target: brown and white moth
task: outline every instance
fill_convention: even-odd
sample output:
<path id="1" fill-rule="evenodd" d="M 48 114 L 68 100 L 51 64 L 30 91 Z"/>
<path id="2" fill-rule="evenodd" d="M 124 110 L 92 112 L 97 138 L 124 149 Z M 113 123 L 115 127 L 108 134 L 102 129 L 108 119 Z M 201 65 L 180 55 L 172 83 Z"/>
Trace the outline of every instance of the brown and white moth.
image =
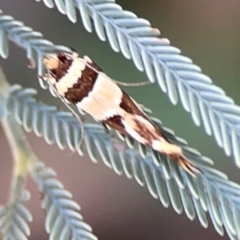
<path id="1" fill-rule="evenodd" d="M 54 54 L 46 54 L 42 60 L 47 69 L 47 73 L 42 78 L 52 85 L 57 93 L 65 102 L 75 104 L 80 109 L 88 113 L 96 120 L 100 122 L 104 125 L 107 125 L 125 135 L 130 136 L 139 142 L 154 149 L 159 152 L 166 155 L 170 159 L 176 161 L 181 167 L 194 176 L 200 172 L 183 154 L 182 150 L 179 146 L 172 144 L 162 132 L 142 110 L 136 102 L 127 94 L 110 78 L 103 72 L 101 68 L 92 61 L 86 56 L 80 59 L 76 52 L 71 53 L 60 52 L 58 55 Z"/>

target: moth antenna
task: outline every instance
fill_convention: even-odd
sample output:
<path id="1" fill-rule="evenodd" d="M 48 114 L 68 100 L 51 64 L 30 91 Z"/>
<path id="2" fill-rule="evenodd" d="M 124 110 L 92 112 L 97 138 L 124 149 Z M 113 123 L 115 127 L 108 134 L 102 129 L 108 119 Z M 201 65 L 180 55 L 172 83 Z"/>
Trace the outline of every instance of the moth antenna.
<path id="1" fill-rule="evenodd" d="M 129 87 L 146 86 L 144 85 L 152 84 L 152 83 L 148 81 L 144 82 L 136 83 L 128 83 L 117 81 L 112 79 L 116 84 Z"/>
<path id="2" fill-rule="evenodd" d="M 80 148 L 82 144 L 84 137 L 84 130 L 83 123 L 81 119 L 74 109 L 70 107 L 58 92 L 57 90 L 56 92 L 56 88 L 49 82 L 48 81 L 49 85 L 51 85 L 55 91 L 56 95 L 61 99 L 63 103 L 72 113 L 77 119 L 78 120 L 80 124 L 81 134 L 80 139 L 78 143 L 78 147 Z M 38 76 L 43 79 L 45 78 L 42 76 Z"/>
<path id="3" fill-rule="evenodd" d="M 61 98 L 61 99 L 64 104 L 74 115 L 78 120 L 80 124 L 81 134 L 80 139 L 78 145 L 79 149 L 80 148 L 83 142 L 84 138 L 84 130 L 83 123 L 81 119 L 74 109 L 67 104 L 64 100 L 64 99 Z M 59 98 L 59 95 L 58 96 Z"/>
<path id="4" fill-rule="evenodd" d="M 79 149 L 80 148 L 82 143 L 84 139 L 84 130 L 83 123 L 81 119 L 74 109 L 68 105 L 64 99 L 59 94 L 57 91 L 55 91 L 56 95 L 61 99 L 64 104 L 73 114 L 78 120 L 80 124 L 81 134 L 80 139 L 78 145 Z M 52 84 L 50 85 L 53 86 L 53 89 L 56 90 Z"/>
<path id="5" fill-rule="evenodd" d="M 111 78 L 109 78 L 106 74 L 105 78 L 106 77 L 110 79 L 114 82 L 119 85 L 130 87 L 144 86 L 149 84 L 153 84 L 152 83 L 148 81 L 137 83 L 127 83 L 115 80 Z M 87 66 L 97 73 L 99 74 L 103 73 L 99 71 L 89 64 L 87 62 Z M 82 59 L 79 60 L 83 61 Z"/>
<path id="6" fill-rule="evenodd" d="M 48 74 L 47 73 L 48 76 L 56 78 L 56 75 L 51 72 Z"/>

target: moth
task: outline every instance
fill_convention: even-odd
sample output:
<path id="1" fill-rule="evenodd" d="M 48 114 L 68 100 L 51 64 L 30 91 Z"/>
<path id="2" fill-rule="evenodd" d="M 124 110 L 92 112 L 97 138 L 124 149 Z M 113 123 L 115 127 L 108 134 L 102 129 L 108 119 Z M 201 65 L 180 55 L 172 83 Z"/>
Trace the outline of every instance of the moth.
<path id="1" fill-rule="evenodd" d="M 72 53 L 62 52 L 55 54 L 46 54 L 42 60 L 48 72 L 42 78 L 48 82 L 54 89 L 59 97 L 66 103 L 75 104 L 77 108 L 83 110 L 92 116 L 96 120 L 100 122 L 104 125 L 116 130 L 125 135 L 133 138 L 139 142 L 165 155 L 170 159 L 177 162 L 181 167 L 194 176 L 201 171 L 196 167 L 184 156 L 180 147 L 171 143 L 163 133 L 143 111 L 139 105 L 125 92 L 119 87 L 117 83 L 105 74 L 100 67 L 96 64 L 87 56 L 80 58 L 74 50 Z"/>

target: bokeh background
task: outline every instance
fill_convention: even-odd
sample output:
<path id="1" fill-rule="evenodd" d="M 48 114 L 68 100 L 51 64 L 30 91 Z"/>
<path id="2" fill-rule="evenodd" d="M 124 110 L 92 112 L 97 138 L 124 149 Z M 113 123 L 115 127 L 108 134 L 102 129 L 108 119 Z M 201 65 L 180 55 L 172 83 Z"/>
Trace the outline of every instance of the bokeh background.
<path id="1" fill-rule="evenodd" d="M 191 223 L 184 214 L 179 216 L 171 208 L 165 209 L 158 200 L 153 199 L 146 188 L 142 188 L 133 180 L 129 180 L 124 176 L 118 176 L 112 170 L 105 167 L 101 161 L 97 164 L 92 164 L 87 155 L 83 157 L 73 154 L 68 150 L 61 151 L 55 145 L 49 146 L 43 140 L 31 133 L 27 135 L 33 149 L 39 158 L 57 171 L 59 178 L 68 190 L 73 193 L 75 201 L 81 205 L 84 218 L 93 228 L 93 232 L 101 239 L 129 240 L 134 239 L 143 240 L 172 239 L 176 240 L 201 239 L 228 239 L 227 234 L 222 238 L 215 231 L 210 220 L 208 230 L 202 228 L 197 218 Z M 181 49 L 183 54 L 189 57 L 202 68 L 203 72 L 212 78 L 215 84 L 221 87 L 226 91 L 227 95 L 232 97 L 236 103 L 240 105 L 240 0 L 234 0 L 150 0 L 146 1 L 136 0 L 118 0 L 117 2 L 126 10 L 132 11 L 141 17 L 149 20 L 153 27 L 159 28 L 163 37 L 169 38 L 172 45 Z M 124 59 L 122 55 L 112 51 L 108 42 L 101 42 L 95 33 L 90 34 L 85 31 L 79 18 L 78 23 L 73 24 L 55 9 L 47 9 L 43 3 L 39 3 L 32 0 L 1 0 L 0 7 L 5 13 L 13 16 L 35 30 L 43 33 L 45 38 L 57 44 L 73 47 L 82 55 L 88 55 L 103 68 L 108 75 L 120 81 L 131 82 L 139 82 L 147 80 L 145 74 L 137 71 L 132 62 Z M 213 138 L 206 135 L 201 127 L 195 127 L 190 115 L 184 111 L 181 105 L 173 106 L 166 95 L 159 91 L 158 85 L 149 85 L 144 87 L 126 89 L 137 101 L 152 109 L 155 116 L 161 119 L 165 126 L 171 128 L 181 137 L 187 140 L 190 146 L 197 148 L 201 152 L 214 160 L 216 168 L 225 172 L 232 181 L 240 182 L 240 170 L 236 169 L 231 158 L 226 157 L 222 150 L 218 148 Z M 12 84 L 18 83 L 24 86 L 39 89 L 38 98 L 45 103 L 61 106 L 61 102 L 51 96 L 49 92 L 40 89 L 36 76 L 36 70 L 28 69 L 25 51 L 11 44 L 10 55 L 7 60 L 0 59 L 8 80 Z M 34 220 L 31 224 L 31 240 L 44 240 L 49 238 L 44 229 L 44 222 L 45 216 L 40 207 L 40 196 L 35 183 L 30 178 L 27 184 L 32 196 L 27 205 L 33 214 Z M 0 204 L 4 204 L 8 198 L 12 168 L 12 161 L 9 147 L 1 130 L 0 135 Z"/>

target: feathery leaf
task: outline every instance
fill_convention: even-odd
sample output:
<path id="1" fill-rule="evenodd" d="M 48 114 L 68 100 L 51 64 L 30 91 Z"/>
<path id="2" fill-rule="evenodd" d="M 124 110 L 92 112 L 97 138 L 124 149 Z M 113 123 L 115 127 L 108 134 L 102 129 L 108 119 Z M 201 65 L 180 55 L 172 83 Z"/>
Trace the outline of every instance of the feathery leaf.
<path id="1" fill-rule="evenodd" d="M 69 192 L 65 190 L 61 182 L 56 179 L 56 174 L 54 170 L 46 167 L 42 162 L 37 162 L 32 170 L 32 174 L 36 182 L 38 183 L 40 191 L 43 195 L 42 203 L 42 207 L 46 212 L 46 220 L 45 224 L 46 230 L 50 235 L 50 240 L 57 239 L 62 240 L 75 239 L 80 240 L 82 239 L 97 240 L 96 236 L 92 234 L 92 228 L 82 220 L 82 217 L 79 213 L 80 207 L 77 203 L 72 200 L 72 196 Z"/>
<path id="2" fill-rule="evenodd" d="M 210 167 L 211 160 L 203 156 L 197 151 L 188 147 L 186 141 L 175 136 L 173 131 L 163 127 L 158 119 L 154 118 L 152 120 L 167 134 L 169 138 L 184 149 L 184 154 L 203 172 L 195 179 L 178 166 L 171 164 L 167 158 L 160 154 L 148 149 L 146 151 L 146 157 L 143 158 L 136 146 L 137 143 L 133 142 L 134 149 L 129 149 L 122 136 L 121 138 L 108 135 L 100 124 L 84 123 L 85 133 L 85 144 L 89 155 L 93 162 L 98 162 L 98 152 L 106 166 L 113 169 L 118 174 L 125 173 L 128 178 L 134 177 L 141 186 L 146 185 L 151 195 L 155 198 L 159 198 L 165 207 L 168 207 L 170 202 L 175 210 L 179 214 L 184 210 L 188 218 L 191 220 L 195 217 L 194 208 L 201 224 L 205 227 L 209 225 L 204 211 L 208 211 L 217 232 L 222 235 L 223 231 L 222 225 L 224 225 L 228 234 L 236 239 L 238 234 L 238 222 L 240 211 L 239 206 L 240 186 L 228 180 L 225 174 Z M 8 93 L 8 98 L 5 102 L 5 110 L 13 113 L 18 112 L 14 116 L 24 128 L 30 128 L 24 124 L 23 118 L 23 114 L 19 114 L 19 108 L 29 108 L 30 113 L 32 110 L 38 117 L 33 119 L 31 129 L 38 135 L 45 137 L 46 131 L 44 131 L 45 126 L 43 123 L 46 113 L 48 116 L 48 121 L 56 128 L 56 132 L 51 139 L 51 143 L 55 141 L 61 149 L 59 141 L 71 149 L 76 149 L 82 156 L 82 151 L 79 147 L 80 130 L 78 121 L 67 112 L 59 112 L 53 107 L 37 103 L 33 96 L 35 90 L 23 89 L 19 86 L 12 86 Z M 62 189 L 62 185 L 55 179 L 56 174 L 51 170 L 43 170 L 41 175 L 45 182 L 54 189 Z M 50 223 L 52 218 L 58 210 L 53 206 L 47 210 L 51 213 L 49 220 L 49 224 L 53 227 Z M 55 231 L 63 223 L 63 219 L 59 217 Z M 233 216 L 233 210 L 235 215 L 233 219 L 229 216 Z M 44 201 L 48 202 L 47 197 Z M 14 104 L 18 101 L 18 105 Z M 65 234 L 65 229 L 62 234 Z"/>

